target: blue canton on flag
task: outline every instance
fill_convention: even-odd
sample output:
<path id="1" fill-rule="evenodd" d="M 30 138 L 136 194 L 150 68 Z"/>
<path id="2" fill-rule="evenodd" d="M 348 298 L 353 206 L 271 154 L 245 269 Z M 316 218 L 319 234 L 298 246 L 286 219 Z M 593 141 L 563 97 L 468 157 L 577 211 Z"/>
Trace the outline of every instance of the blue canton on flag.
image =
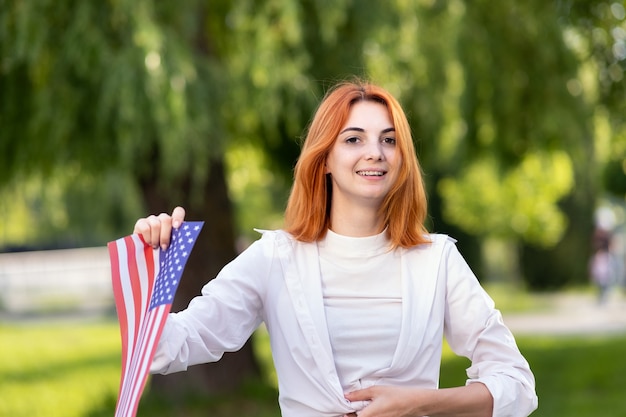
<path id="1" fill-rule="evenodd" d="M 159 274 L 156 279 L 154 291 L 151 300 L 149 308 L 150 310 L 158 306 L 172 303 L 186 263 L 190 252 L 200 232 L 201 225 L 197 224 L 193 224 L 183 223 L 182 227 L 178 229 L 173 229 L 169 247 L 165 251 L 159 250 L 160 266 Z"/>

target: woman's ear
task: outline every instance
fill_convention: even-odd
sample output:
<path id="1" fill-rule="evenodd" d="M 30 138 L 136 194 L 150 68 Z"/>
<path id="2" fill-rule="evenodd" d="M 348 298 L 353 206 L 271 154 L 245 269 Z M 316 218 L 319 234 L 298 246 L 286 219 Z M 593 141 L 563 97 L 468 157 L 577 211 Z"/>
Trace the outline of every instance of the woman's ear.
<path id="1" fill-rule="evenodd" d="M 325 174 L 330 175 L 331 173 L 330 168 L 328 162 L 328 155 L 326 155 L 326 157 L 324 161 L 324 164 Z"/>

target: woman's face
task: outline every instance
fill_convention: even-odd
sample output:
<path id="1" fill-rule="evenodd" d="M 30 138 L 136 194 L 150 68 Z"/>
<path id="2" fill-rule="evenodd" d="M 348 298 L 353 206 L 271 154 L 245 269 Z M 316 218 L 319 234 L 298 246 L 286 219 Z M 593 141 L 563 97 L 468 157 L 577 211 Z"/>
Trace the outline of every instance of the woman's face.
<path id="1" fill-rule="evenodd" d="M 399 168 L 402 161 L 400 153 L 396 146 L 396 133 L 386 106 L 378 102 L 372 101 L 357 101 L 352 107 L 345 125 L 341 128 L 338 136 L 327 158 L 326 165 L 326 173 L 331 174 L 332 182 L 332 205 L 365 205 L 377 209 L 397 179 Z"/>

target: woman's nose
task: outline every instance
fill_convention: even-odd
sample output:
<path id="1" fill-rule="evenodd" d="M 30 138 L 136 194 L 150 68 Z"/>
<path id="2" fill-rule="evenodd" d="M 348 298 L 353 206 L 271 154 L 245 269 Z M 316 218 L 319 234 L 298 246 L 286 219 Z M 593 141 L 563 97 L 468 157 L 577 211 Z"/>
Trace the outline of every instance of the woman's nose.
<path id="1" fill-rule="evenodd" d="M 384 156 L 381 143 L 377 140 L 370 142 L 367 147 L 365 157 L 366 160 L 382 160 Z"/>

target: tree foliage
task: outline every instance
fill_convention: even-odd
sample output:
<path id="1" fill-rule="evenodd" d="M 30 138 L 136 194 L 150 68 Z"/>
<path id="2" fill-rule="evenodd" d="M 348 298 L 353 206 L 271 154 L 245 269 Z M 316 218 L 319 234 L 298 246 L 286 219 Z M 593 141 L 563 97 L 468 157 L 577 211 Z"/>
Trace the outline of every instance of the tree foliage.
<path id="1" fill-rule="evenodd" d="M 5 138 L 21 138 L 2 141 L 0 178 L 6 180 L 19 171 L 46 170 L 73 162 L 91 169 L 124 166 L 135 178 L 156 177 L 169 185 L 191 172 L 193 180 L 201 185 L 208 172 L 206 161 L 238 143 L 253 143 L 267 151 L 273 164 L 288 177 L 298 152 L 300 135 L 325 87 L 351 73 L 368 77 L 396 92 L 408 108 L 426 173 L 431 173 L 431 193 L 441 192 L 443 214 L 435 222 L 455 224 L 474 234 L 501 234 L 549 247 L 560 240 L 568 223 L 557 204 L 578 182 L 574 177 L 594 170 L 588 165 L 591 137 L 590 112 L 576 86 L 584 84 L 578 71 L 591 58 L 599 67 L 598 89 L 601 102 L 612 109 L 622 107 L 620 79 L 623 12 L 618 3 L 560 2 L 484 2 L 396 1 L 364 7 L 354 2 L 279 2 L 273 1 L 191 2 L 180 8 L 172 2 L 122 1 L 97 5 L 68 1 L 67 8 L 43 0 L 11 5 L 2 15 L 3 63 L 1 115 Z M 542 174 L 563 181 L 555 194 L 550 187 L 532 195 L 524 208 L 515 201 L 522 197 L 510 190 L 537 180 L 537 174 L 521 167 L 528 158 L 562 160 L 565 155 L 570 163 L 543 164 Z M 473 190 L 483 182 L 503 184 L 519 183 L 489 192 L 502 204 L 478 203 Z M 592 43 L 576 52 L 567 42 L 567 30 Z M 477 208 L 467 216 L 453 212 L 460 206 Z M 482 230 L 472 218 L 484 218 Z"/>
<path id="2" fill-rule="evenodd" d="M 580 66 L 581 82 L 572 87 L 583 90 L 587 99 L 596 105 L 595 117 L 598 125 L 596 145 L 605 189 L 624 199 L 626 195 L 626 122 L 623 116 L 626 112 L 626 3 L 622 1 L 594 1 L 570 0 L 561 2 L 562 13 L 568 25 L 567 35 L 569 42 L 579 58 L 585 65 Z"/>

